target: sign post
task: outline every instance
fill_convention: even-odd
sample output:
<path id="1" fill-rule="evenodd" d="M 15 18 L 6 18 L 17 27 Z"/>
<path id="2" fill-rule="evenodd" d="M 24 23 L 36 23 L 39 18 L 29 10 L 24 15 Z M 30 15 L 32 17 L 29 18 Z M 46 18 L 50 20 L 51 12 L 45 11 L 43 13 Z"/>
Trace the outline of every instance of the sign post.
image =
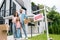
<path id="1" fill-rule="evenodd" d="M 47 17 L 46 12 L 46 7 L 44 5 L 44 9 L 45 17 L 45 22 L 47 33 L 47 40 L 49 40 L 49 36 L 48 27 Z"/>
<path id="2" fill-rule="evenodd" d="M 32 37 L 32 27 L 35 26 L 33 22 L 32 24 L 32 21 L 27 25 L 31 26 L 31 39 Z"/>

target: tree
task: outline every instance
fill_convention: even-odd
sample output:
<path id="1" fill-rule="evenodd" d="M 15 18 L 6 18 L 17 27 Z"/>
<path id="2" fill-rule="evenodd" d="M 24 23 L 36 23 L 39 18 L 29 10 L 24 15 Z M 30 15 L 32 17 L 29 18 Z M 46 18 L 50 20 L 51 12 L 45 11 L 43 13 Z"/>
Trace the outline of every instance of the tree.
<path id="1" fill-rule="evenodd" d="M 42 9 L 44 8 L 44 5 L 42 5 L 38 4 L 39 8 Z"/>
<path id="2" fill-rule="evenodd" d="M 56 10 L 56 6 L 55 5 L 50 9 L 55 10 Z"/>
<path id="3" fill-rule="evenodd" d="M 36 4 L 33 2 L 31 2 L 32 6 L 34 6 Z"/>
<path id="4" fill-rule="evenodd" d="M 47 15 L 47 17 L 53 21 L 52 25 L 52 29 L 50 25 L 49 28 L 49 33 L 60 34 L 60 14 L 54 10 L 51 10 Z M 52 31 L 51 32 L 51 30 L 52 30 Z"/>

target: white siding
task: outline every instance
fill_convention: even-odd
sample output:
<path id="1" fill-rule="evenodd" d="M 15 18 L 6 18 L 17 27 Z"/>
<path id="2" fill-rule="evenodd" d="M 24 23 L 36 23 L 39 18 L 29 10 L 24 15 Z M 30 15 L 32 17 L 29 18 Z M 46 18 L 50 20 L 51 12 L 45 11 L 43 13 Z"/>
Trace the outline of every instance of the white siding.
<path id="1" fill-rule="evenodd" d="M 19 11 L 21 7 L 15 0 L 12 1 L 16 4 L 16 11 Z"/>
<path id="2" fill-rule="evenodd" d="M 10 0 L 6 0 L 6 5 L 7 3 L 6 8 L 6 12 L 5 16 L 9 16 L 9 12 L 10 4 Z M 5 24 L 9 24 L 9 21 L 8 23 L 9 19 L 5 19 Z"/>

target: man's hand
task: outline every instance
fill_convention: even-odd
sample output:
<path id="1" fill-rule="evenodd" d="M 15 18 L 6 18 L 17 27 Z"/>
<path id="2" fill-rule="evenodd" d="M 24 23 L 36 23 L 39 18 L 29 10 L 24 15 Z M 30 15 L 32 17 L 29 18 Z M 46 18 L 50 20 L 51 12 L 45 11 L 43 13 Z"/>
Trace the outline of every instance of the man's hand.
<path id="1" fill-rule="evenodd" d="M 24 23 L 27 24 L 31 21 L 28 19 L 24 19 Z"/>

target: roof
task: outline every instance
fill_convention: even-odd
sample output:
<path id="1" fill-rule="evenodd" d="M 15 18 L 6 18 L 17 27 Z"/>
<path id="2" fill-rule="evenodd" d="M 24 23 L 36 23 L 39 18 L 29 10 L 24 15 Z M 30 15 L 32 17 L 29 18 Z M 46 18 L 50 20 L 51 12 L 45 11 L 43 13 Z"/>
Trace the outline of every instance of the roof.
<path id="1" fill-rule="evenodd" d="M 47 19 L 48 22 L 54 22 L 50 19 Z"/>
<path id="2" fill-rule="evenodd" d="M 23 0 L 15 0 L 25 11 L 27 9 L 25 8 Z"/>

